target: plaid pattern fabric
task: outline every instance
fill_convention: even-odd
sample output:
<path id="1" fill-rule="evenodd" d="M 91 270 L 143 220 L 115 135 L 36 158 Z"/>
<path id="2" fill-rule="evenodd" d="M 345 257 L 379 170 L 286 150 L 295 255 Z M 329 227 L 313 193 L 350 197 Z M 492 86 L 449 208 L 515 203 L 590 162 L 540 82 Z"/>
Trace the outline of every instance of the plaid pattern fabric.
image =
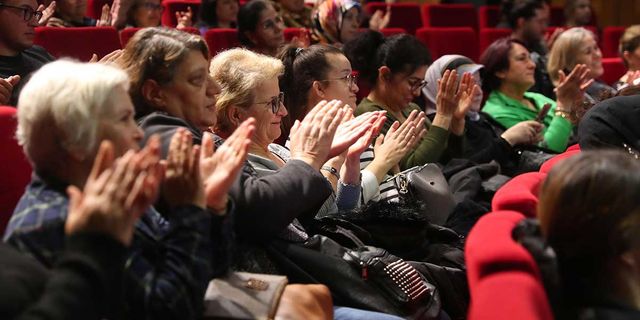
<path id="1" fill-rule="evenodd" d="M 187 205 L 174 208 L 164 219 L 151 207 L 136 225 L 134 236 L 125 264 L 124 297 L 124 312 L 129 319 L 187 319 L 200 318 L 204 293 L 211 276 L 212 247 L 211 242 L 211 232 L 212 224 L 211 215 L 199 207 Z M 35 175 L 17 206 L 5 233 L 4 240 L 21 251 L 34 257 L 48 267 L 52 266 L 63 251 L 64 243 L 64 224 L 68 209 L 68 201 L 63 184 L 48 184 Z"/>

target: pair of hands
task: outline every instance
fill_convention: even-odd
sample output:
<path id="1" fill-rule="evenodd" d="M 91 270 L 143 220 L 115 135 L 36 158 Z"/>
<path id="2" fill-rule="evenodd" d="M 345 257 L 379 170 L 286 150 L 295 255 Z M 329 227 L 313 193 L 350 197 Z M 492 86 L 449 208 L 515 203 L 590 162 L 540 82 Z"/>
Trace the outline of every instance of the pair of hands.
<path id="1" fill-rule="evenodd" d="M 451 128 L 451 132 L 457 135 L 462 135 L 464 131 L 465 121 L 465 115 L 472 105 L 474 101 L 474 97 L 481 93 L 481 89 L 475 82 L 471 73 L 465 73 L 462 77 L 458 85 L 458 75 L 456 70 L 446 70 L 442 78 L 438 80 L 438 89 L 436 97 L 436 118 L 440 119 L 434 119 L 434 124 L 447 129 Z"/>
<path id="2" fill-rule="evenodd" d="M 401 124 L 397 121 L 392 124 L 386 135 L 381 135 L 376 138 L 374 146 L 374 161 L 383 161 L 385 164 L 385 170 L 382 172 L 386 172 L 399 163 L 399 162 L 409 151 L 413 149 L 426 133 L 427 131 L 424 125 L 426 118 L 425 113 L 414 110 L 410 114 L 406 120 Z"/>
<path id="3" fill-rule="evenodd" d="M 242 124 L 215 153 L 212 135 L 205 135 L 202 147 L 192 145 L 192 136 L 186 129 L 179 129 L 172 138 L 166 162 L 160 160 L 160 139 L 156 136 L 151 137 L 143 149 L 136 152 L 131 150 L 115 160 L 113 143 L 105 140 L 100 146 L 94 164 L 82 190 L 74 185 L 66 189 L 70 199 L 68 215 L 64 230 L 68 234 L 84 231 L 106 234 L 125 245 L 129 245 L 132 239 L 135 223 L 155 200 L 160 190 L 165 192 L 166 200 L 171 205 L 192 204 L 211 207 L 218 212 L 224 210 L 227 202 L 227 192 L 243 165 L 247 154 L 251 136 L 255 128 L 255 121 L 252 117 Z"/>
<path id="4" fill-rule="evenodd" d="M 20 75 L 14 75 L 7 78 L 0 78 L 0 105 L 6 105 L 9 103 L 14 87 L 18 84 L 21 79 Z"/>
<path id="5" fill-rule="evenodd" d="M 370 130 L 375 120 L 371 115 L 350 119 L 351 109 L 342 102 L 337 100 L 329 101 L 321 101 L 308 113 L 302 121 L 296 120 L 290 131 L 291 138 L 290 142 L 291 158 L 303 161 L 317 170 L 329 159 L 344 153 L 357 141 Z"/>

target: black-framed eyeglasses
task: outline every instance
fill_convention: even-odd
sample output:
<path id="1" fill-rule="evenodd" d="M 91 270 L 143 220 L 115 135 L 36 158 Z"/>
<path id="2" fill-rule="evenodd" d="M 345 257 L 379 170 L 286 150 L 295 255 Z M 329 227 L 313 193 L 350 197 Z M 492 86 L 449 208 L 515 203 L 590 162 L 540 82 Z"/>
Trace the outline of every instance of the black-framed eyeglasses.
<path id="1" fill-rule="evenodd" d="M 264 104 L 270 107 L 273 114 L 275 114 L 280 110 L 280 106 L 284 103 L 284 94 L 285 93 L 281 92 L 276 96 L 272 97 L 269 101 L 258 102 L 254 103 L 259 105 Z"/>
<path id="2" fill-rule="evenodd" d="M 320 80 L 324 82 L 325 81 L 329 82 L 330 81 L 344 81 L 348 86 L 350 90 L 353 88 L 354 84 L 356 84 L 358 79 L 358 75 L 356 73 L 352 73 L 345 76 L 345 77 L 330 79 Z"/>
<path id="3" fill-rule="evenodd" d="M 23 19 L 28 22 L 29 21 L 35 17 L 37 22 L 41 19 L 43 15 L 43 11 L 38 11 L 28 7 L 21 7 L 9 5 L 2 3 L 0 3 L 0 8 L 3 7 L 17 9 L 22 11 L 23 13 Z"/>
<path id="4" fill-rule="evenodd" d="M 414 79 L 410 79 L 409 78 L 408 83 L 410 86 L 412 92 L 417 91 L 415 90 L 420 90 L 426 86 L 428 82 L 427 81 L 427 80 Z"/>
<path id="5" fill-rule="evenodd" d="M 145 2 L 143 5 L 145 9 L 149 10 L 150 11 L 158 11 L 162 12 L 164 11 L 164 7 L 160 4 L 158 4 L 150 2 Z"/>

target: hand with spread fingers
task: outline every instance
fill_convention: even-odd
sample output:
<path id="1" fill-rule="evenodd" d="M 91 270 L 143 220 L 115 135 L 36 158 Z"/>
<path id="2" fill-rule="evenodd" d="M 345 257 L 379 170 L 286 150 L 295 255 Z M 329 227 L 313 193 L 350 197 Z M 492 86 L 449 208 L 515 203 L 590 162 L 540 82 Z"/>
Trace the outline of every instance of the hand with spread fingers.
<path id="1" fill-rule="evenodd" d="M 40 26 L 46 26 L 46 25 L 49 20 L 53 15 L 55 12 L 56 5 L 56 1 L 52 1 L 45 9 L 45 6 L 42 4 L 39 5 L 36 11 L 40 11 L 42 12 L 42 16 L 38 22 L 39 27 Z"/>
<path id="2" fill-rule="evenodd" d="M 172 137 L 169 147 L 166 161 L 162 161 L 165 167 L 165 176 L 162 188 L 163 196 L 167 203 L 172 207 L 192 204 L 204 208 L 206 207 L 203 183 L 200 174 L 200 146 L 193 146 L 192 138 L 192 134 L 184 128 L 179 128 Z"/>
<path id="3" fill-rule="evenodd" d="M 440 127 L 444 129 L 449 130 L 453 120 L 454 113 L 456 112 L 460 98 L 458 90 L 457 91 L 458 85 L 457 81 L 458 77 L 456 70 L 446 70 L 442 78 L 438 80 L 438 89 L 436 97 L 436 115 L 434 118 L 432 125 Z"/>
<path id="4" fill-rule="evenodd" d="M 586 89 L 592 84 L 594 80 L 590 78 L 590 70 L 585 64 L 577 64 L 568 76 L 561 70 L 559 72 L 559 77 L 558 84 L 555 90 L 557 95 L 557 104 L 556 111 L 560 111 L 570 113 L 582 103 Z"/>
<path id="5" fill-rule="evenodd" d="M 67 191 L 70 199 L 68 216 L 65 225 L 65 233 L 70 234 L 85 231 L 108 234 L 118 241 L 125 245 L 129 245 L 132 239 L 135 223 L 155 199 L 160 184 L 154 171 L 158 166 L 159 143 L 156 138 L 154 150 L 146 149 L 137 153 L 130 151 L 114 162 L 114 148 L 112 142 L 104 141 L 101 145 L 90 174 L 82 190 L 75 186 L 68 187 Z"/>
<path id="6" fill-rule="evenodd" d="M 342 153 L 359 138 L 362 133 L 354 135 L 344 136 L 338 141 L 334 141 L 334 137 L 339 126 L 342 122 L 346 112 L 350 112 L 350 109 L 337 99 L 330 102 L 321 101 L 306 115 L 302 121 L 296 121 L 290 131 L 291 140 L 290 141 L 291 159 L 304 161 L 318 171 L 326 160 Z"/>
<path id="7" fill-rule="evenodd" d="M 96 22 L 96 26 L 111 26 L 112 22 L 111 10 L 109 4 L 105 4 L 101 9 L 101 14 L 100 19 Z"/>
<path id="8" fill-rule="evenodd" d="M 474 97 L 481 93 L 481 89 L 475 82 L 471 73 L 465 73 L 462 77 L 458 89 L 457 98 L 458 96 L 458 105 L 453 114 L 453 119 L 451 127 L 451 132 L 459 136 L 461 136 L 464 132 L 466 115 L 474 102 Z"/>
<path id="9" fill-rule="evenodd" d="M 200 171 L 204 181 L 205 196 L 207 206 L 219 214 L 224 214 L 228 199 L 228 191 L 232 184 L 243 167 L 248 153 L 248 148 L 251 142 L 251 138 L 255 130 L 255 126 L 256 122 L 254 118 L 249 118 L 243 122 L 223 144 L 214 151 L 214 143 L 212 134 L 205 133 L 202 143 L 202 149 L 200 157 Z"/>

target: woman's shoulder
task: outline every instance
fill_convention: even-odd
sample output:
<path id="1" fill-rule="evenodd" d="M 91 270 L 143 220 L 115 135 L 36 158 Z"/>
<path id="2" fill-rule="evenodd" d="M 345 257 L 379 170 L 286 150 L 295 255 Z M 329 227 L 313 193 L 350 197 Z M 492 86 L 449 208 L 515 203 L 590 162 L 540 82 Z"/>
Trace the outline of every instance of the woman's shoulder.
<path id="1" fill-rule="evenodd" d="M 383 110 L 383 107 L 377 104 L 371 100 L 365 97 L 358 105 L 355 111 L 355 115 L 359 115 L 368 112 Z"/>
<path id="2" fill-rule="evenodd" d="M 540 93 L 532 92 L 525 92 L 525 97 L 529 99 L 535 101 L 536 105 L 540 106 L 544 104 L 549 103 L 553 106 L 555 106 L 556 102 L 552 99 Z"/>

